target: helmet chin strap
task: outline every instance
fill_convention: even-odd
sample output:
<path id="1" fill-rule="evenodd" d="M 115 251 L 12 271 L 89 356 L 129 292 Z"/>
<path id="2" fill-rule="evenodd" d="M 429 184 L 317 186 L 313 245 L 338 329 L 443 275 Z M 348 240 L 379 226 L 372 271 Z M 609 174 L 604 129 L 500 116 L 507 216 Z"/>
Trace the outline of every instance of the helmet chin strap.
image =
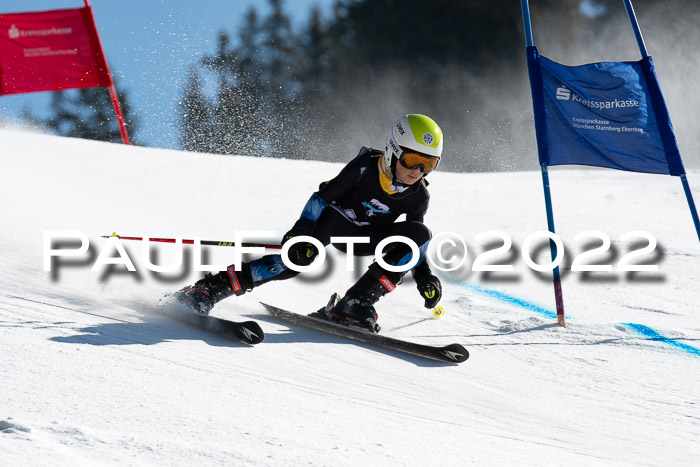
<path id="1" fill-rule="evenodd" d="M 379 180 L 383 190 L 390 195 L 402 192 L 410 187 L 397 179 L 395 171 L 395 167 L 396 157 L 392 155 L 392 159 L 390 165 L 387 167 L 384 163 L 384 156 L 378 162 L 379 176 Z"/>
<path id="2" fill-rule="evenodd" d="M 398 161 L 398 159 L 396 155 L 392 156 L 392 162 L 390 168 L 391 168 L 392 180 L 392 184 L 395 186 L 407 186 L 406 184 L 399 179 L 397 174 L 396 172 L 396 168 Z"/>

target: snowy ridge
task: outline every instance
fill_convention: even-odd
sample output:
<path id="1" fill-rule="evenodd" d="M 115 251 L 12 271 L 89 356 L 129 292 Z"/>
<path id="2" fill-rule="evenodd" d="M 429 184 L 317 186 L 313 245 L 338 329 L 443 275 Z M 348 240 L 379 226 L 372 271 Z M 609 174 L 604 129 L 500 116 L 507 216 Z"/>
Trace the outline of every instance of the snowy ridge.
<path id="1" fill-rule="evenodd" d="M 369 262 L 361 259 L 356 273 L 345 272 L 345 257 L 329 248 L 327 266 L 321 272 L 264 287 L 218 304 L 215 316 L 257 320 L 266 332 L 266 341 L 253 348 L 157 315 L 158 299 L 201 275 L 190 270 L 160 276 L 144 270 L 139 243 L 123 243 L 139 272 L 129 274 L 119 267 L 94 272 L 90 269 L 110 233 L 229 240 L 235 230 L 275 230 L 280 236 L 291 226 L 319 182 L 336 175 L 340 164 L 191 154 L 0 130 L 3 159 L 0 303 L 0 460 L 7 465 L 503 465 L 694 465 L 700 455 L 700 327 L 697 316 L 700 249 L 677 178 L 595 170 L 550 170 L 556 226 L 570 256 L 564 263 L 563 288 L 569 327 L 556 326 L 551 282 L 526 267 L 519 255 L 526 235 L 546 227 L 539 173 L 430 174 L 431 205 L 426 221 L 434 232 L 455 231 L 467 240 L 471 260 L 484 249 L 473 237 L 496 228 L 513 237 L 513 251 L 505 260 L 515 265 L 514 273 L 443 272 L 445 317 L 438 320 L 423 308 L 410 278 L 378 305 L 383 334 L 429 343 L 461 342 L 472 357 L 460 367 L 422 360 L 271 320 L 259 301 L 305 313 L 325 303 L 332 292 L 345 290 Z M 630 230 L 649 230 L 659 242 L 656 252 L 644 259 L 659 262 L 658 273 L 578 273 L 567 270 L 580 248 L 573 236 L 593 228 L 613 238 L 613 249 L 597 261 L 614 264 L 630 247 L 618 238 Z M 90 236 L 88 256 L 61 263 L 53 273 L 43 271 L 43 234 L 49 230 L 79 230 Z M 208 264 L 231 264 L 230 248 L 204 247 Z M 165 263 L 173 256 L 173 245 L 154 245 L 153 261 Z M 687 174 L 692 188 L 700 185 L 700 172 Z M 185 258 L 192 266 L 192 250 L 185 248 Z M 545 261 L 549 251 L 536 252 Z"/>

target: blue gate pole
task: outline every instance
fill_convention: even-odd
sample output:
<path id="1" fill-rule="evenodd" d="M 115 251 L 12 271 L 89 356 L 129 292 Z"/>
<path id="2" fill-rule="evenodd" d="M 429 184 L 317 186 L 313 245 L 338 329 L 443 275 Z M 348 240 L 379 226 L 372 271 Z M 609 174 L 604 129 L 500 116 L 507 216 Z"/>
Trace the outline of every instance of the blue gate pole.
<path id="1" fill-rule="evenodd" d="M 647 50 L 642 35 L 631 0 L 623 0 L 626 10 L 637 41 L 642 57 L 645 58 L 648 56 Z"/>
<path id="2" fill-rule="evenodd" d="M 698 236 L 699 241 L 700 239 L 700 218 L 697 211 L 686 175 L 682 174 L 680 177 L 688 203 Z"/>
<path id="3" fill-rule="evenodd" d="M 559 265 L 553 269 L 553 281 L 557 314 L 557 321 L 560 326 L 566 327 L 562 288 L 561 283 Z M 547 217 L 548 229 L 552 234 L 556 234 L 555 230 L 551 197 L 547 164 L 543 163 L 541 167 Z M 550 252 L 553 263 L 558 256 L 558 250 L 555 241 L 550 238 Z"/>
<path id="4" fill-rule="evenodd" d="M 530 47 L 534 45 L 530 16 L 529 4 L 529 0 L 521 0 L 521 8 L 522 12 L 524 29 L 526 44 L 527 47 Z"/>
<path id="5" fill-rule="evenodd" d="M 626 10 L 637 41 L 640 52 L 643 58 L 649 57 L 644 41 L 631 1 L 632 0 L 623 0 Z M 681 174 L 680 178 L 693 220 L 699 240 L 700 240 L 700 218 L 698 215 L 697 209 L 693 199 L 691 190 L 685 174 Z"/>
<path id="6" fill-rule="evenodd" d="M 541 163 L 541 170 L 547 217 L 548 229 L 552 234 L 556 234 L 555 230 L 548 171 L 548 167 L 546 163 Z M 566 328 L 563 298 L 559 266 L 553 269 L 553 281 L 558 324 Z M 526 45 L 531 48 L 534 45 L 528 0 L 521 0 L 521 6 Z M 556 243 L 550 239 L 550 250 L 552 261 L 555 260 L 558 254 Z"/>

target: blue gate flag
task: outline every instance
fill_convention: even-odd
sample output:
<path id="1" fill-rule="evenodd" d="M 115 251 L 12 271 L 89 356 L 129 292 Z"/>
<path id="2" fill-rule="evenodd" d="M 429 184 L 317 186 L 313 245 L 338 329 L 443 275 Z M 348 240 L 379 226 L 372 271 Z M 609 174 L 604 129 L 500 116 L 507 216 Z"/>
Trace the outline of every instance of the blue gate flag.
<path id="1" fill-rule="evenodd" d="M 584 165 L 647 173 L 681 175 L 685 172 L 667 108 L 657 80 L 652 59 L 648 56 L 637 62 L 604 62 L 575 66 L 564 66 L 540 55 L 536 47 L 529 46 L 527 52 L 540 165 Z"/>

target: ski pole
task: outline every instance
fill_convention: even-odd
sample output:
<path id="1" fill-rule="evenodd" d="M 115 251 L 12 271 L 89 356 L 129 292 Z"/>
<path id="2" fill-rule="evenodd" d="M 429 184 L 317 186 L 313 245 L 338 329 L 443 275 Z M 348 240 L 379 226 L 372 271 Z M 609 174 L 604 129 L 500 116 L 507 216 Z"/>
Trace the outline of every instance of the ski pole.
<path id="1" fill-rule="evenodd" d="M 178 241 L 173 238 L 150 238 L 118 235 L 115 231 L 112 235 L 103 235 L 102 238 L 106 238 L 115 237 L 121 240 L 146 241 L 165 243 L 175 243 Z M 200 240 L 201 245 L 221 246 L 230 247 L 236 246 L 235 242 L 227 241 L 205 240 Z M 271 249 L 281 249 L 282 245 L 258 243 L 251 242 L 241 243 L 241 247 L 261 247 Z M 182 239 L 182 244 L 193 244 L 196 242 L 191 239 Z"/>

